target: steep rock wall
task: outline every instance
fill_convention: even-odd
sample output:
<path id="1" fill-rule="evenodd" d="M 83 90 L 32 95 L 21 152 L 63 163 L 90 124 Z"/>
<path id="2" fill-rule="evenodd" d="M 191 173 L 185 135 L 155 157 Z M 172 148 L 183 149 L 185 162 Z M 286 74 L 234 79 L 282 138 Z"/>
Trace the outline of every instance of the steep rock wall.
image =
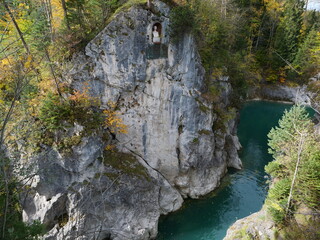
<path id="1" fill-rule="evenodd" d="M 99 98 L 102 104 L 101 108 L 107 108 L 109 101 L 115 103 L 128 129 L 128 134 L 115 134 L 113 142 L 117 148 L 117 152 L 106 152 L 101 129 L 91 136 L 82 139 L 81 144 L 72 148 L 71 154 L 65 155 L 50 147 L 40 156 L 34 158 L 36 175 L 24 203 L 24 220 L 29 221 L 39 219 L 48 225 L 47 239 L 150 239 L 156 236 L 159 216 L 178 209 L 181 205 L 184 197 L 196 198 L 211 191 L 219 185 L 220 178 L 226 173 L 227 167 L 241 168 L 241 162 L 236 152 L 240 147 L 236 132 L 235 119 L 230 119 L 223 122 L 224 130 L 213 130 L 219 120 L 213 106 L 202 94 L 205 90 L 204 73 L 192 34 L 186 34 L 178 43 L 172 44 L 167 33 L 169 21 L 169 8 L 161 1 L 154 1 L 154 10 L 150 10 L 139 7 L 134 7 L 125 12 L 119 13 L 101 33 L 87 45 L 84 54 L 80 54 L 72 60 L 73 68 L 66 74 L 72 87 L 81 90 L 84 85 L 88 83 L 92 95 Z M 232 92 L 229 82 L 225 79 L 217 83 L 224 89 L 219 102 L 221 108 L 227 110 L 229 96 Z M 159 51 L 152 43 L 152 28 L 155 23 L 162 24 L 162 45 Z M 73 132 L 81 131 L 81 126 L 75 126 Z"/>
<path id="2" fill-rule="evenodd" d="M 119 140 L 118 148 L 137 155 L 143 159 L 149 166 L 159 172 L 175 187 L 185 196 L 196 197 L 207 193 L 216 187 L 228 164 L 239 168 L 241 163 L 233 149 L 239 146 L 235 133 L 234 124 L 230 122 L 226 133 L 216 133 L 211 129 L 217 119 L 211 105 L 202 97 L 201 92 L 205 89 L 204 78 L 204 71 L 197 52 L 195 41 L 191 35 L 186 35 L 176 44 L 170 44 L 165 31 L 169 22 L 166 7 L 162 5 L 158 10 L 163 13 L 160 18 L 151 12 L 140 8 L 134 8 L 127 12 L 119 14 L 115 20 L 86 47 L 86 55 L 79 59 L 71 74 L 71 80 L 74 87 L 80 89 L 84 82 L 88 82 L 92 90 L 101 100 L 103 105 L 107 105 L 109 100 L 116 103 L 125 123 L 129 126 L 129 133 L 115 136 Z M 151 28 L 155 22 L 160 22 L 164 28 L 162 43 L 168 46 L 168 58 L 147 59 L 146 53 L 150 47 Z M 230 148 L 225 149 L 227 139 L 231 140 Z M 155 1 L 155 6 L 160 5 L 161 2 Z"/>

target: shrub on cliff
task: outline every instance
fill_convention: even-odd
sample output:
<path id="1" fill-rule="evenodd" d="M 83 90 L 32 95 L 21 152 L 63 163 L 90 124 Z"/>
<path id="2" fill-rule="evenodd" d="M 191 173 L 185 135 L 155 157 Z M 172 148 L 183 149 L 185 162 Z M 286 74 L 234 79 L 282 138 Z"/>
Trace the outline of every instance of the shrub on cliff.
<path id="1" fill-rule="evenodd" d="M 57 129 L 61 127 L 61 123 L 60 125 L 62 119 L 66 119 L 70 115 L 71 109 L 70 110 L 70 105 L 65 102 L 61 101 L 58 95 L 50 94 L 49 93 L 42 103 L 40 109 L 39 114 L 39 118 L 43 123 L 45 127 L 49 130 L 52 130 Z"/>
<path id="2" fill-rule="evenodd" d="M 190 32 L 195 29 L 196 26 L 195 17 L 193 10 L 187 5 L 184 5 L 175 7 L 171 10 L 170 17 L 170 27 L 169 32 L 170 36 L 173 41 L 173 42 L 177 42 L 185 33 Z"/>

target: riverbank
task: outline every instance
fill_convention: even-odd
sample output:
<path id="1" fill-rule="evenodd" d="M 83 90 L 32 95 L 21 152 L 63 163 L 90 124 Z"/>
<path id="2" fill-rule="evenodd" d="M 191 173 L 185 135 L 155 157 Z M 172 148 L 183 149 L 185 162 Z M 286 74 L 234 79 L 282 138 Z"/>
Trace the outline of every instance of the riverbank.
<path id="1" fill-rule="evenodd" d="M 262 100 L 278 102 L 287 103 L 294 103 L 300 105 L 309 106 L 315 110 L 320 115 L 320 107 L 316 100 L 318 95 L 317 89 L 313 89 L 311 85 L 319 83 L 320 76 L 319 74 L 312 78 L 311 78 L 309 83 L 304 85 L 299 85 L 295 83 L 280 83 L 270 84 L 266 83 L 255 86 L 248 89 L 246 95 L 246 101 L 257 100 Z"/>
<path id="2" fill-rule="evenodd" d="M 276 227 L 274 222 L 271 218 L 267 213 L 265 209 L 261 209 L 261 210 L 246 217 L 242 219 L 237 220 L 228 230 L 226 236 L 223 240 L 232 240 L 249 239 L 253 239 L 266 240 L 275 239 L 276 235 Z"/>
<path id="3" fill-rule="evenodd" d="M 181 209 L 166 216 L 160 217 L 158 240 L 195 240 L 199 239 L 206 240 L 220 240 L 224 238 L 227 230 L 236 220 L 247 216 L 260 210 L 263 204 L 267 191 L 268 184 L 266 182 L 264 167 L 273 158 L 268 154 L 267 139 L 267 134 L 273 126 L 277 124 L 285 109 L 291 108 L 291 104 L 285 104 L 266 101 L 253 101 L 246 102 L 240 112 L 240 120 L 238 128 L 238 135 L 242 148 L 239 154 L 243 164 L 243 170 L 238 171 L 229 169 L 229 171 L 223 180 L 221 186 L 211 194 L 205 198 L 194 200 L 187 200 Z"/>
<path id="4" fill-rule="evenodd" d="M 319 239 L 319 212 L 317 207 L 313 202 L 317 204 L 319 193 L 317 187 L 318 176 L 316 175 L 320 166 L 317 162 L 319 161 L 319 131 L 315 121 L 304 117 L 305 111 L 299 115 L 298 109 L 304 109 L 296 106 L 282 117 L 277 128 L 272 130 L 269 136 L 269 146 L 274 151 L 281 151 L 273 155 L 274 160 L 266 168 L 267 172 L 271 177 L 271 186 L 266 200 L 261 210 L 235 222 L 228 230 L 224 240 L 245 239 L 273 240 L 274 239 L 297 239 L 314 240 Z M 309 108 L 307 111 L 311 117 L 316 113 Z M 298 182 L 294 185 L 293 184 L 297 175 Z M 292 195 L 292 203 L 289 207 L 290 199 Z M 289 131 L 291 136 L 286 137 Z M 299 139 L 294 136 L 298 135 Z M 304 135 L 300 134 L 304 131 Z M 286 139 L 284 142 L 282 138 Z M 293 190 L 291 196 L 291 189 Z"/>

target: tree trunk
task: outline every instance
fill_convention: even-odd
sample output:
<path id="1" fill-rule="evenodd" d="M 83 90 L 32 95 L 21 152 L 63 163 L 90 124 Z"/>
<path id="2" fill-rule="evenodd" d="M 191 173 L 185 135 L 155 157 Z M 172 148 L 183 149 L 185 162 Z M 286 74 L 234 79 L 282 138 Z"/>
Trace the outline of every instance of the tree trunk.
<path id="1" fill-rule="evenodd" d="M 10 198 L 9 185 L 9 173 L 10 169 L 7 162 L 6 161 L 4 148 L 5 132 L 8 124 L 12 116 L 15 105 L 19 97 L 20 97 L 23 86 L 23 82 L 24 78 L 20 73 L 20 69 L 18 65 L 18 77 L 17 82 L 15 86 L 14 96 L 11 102 L 9 109 L 5 115 L 3 122 L 1 126 L 0 137 L 0 163 L 2 174 L 3 181 L 5 185 L 5 197 L 4 202 L 5 200 L 2 216 L 3 214 L 2 230 L 2 234 L 1 239 L 5 239 L 4 238 L 6 227 L 7 218 Z"/>
<path id="2" fill-rule="evenodd" d="M 68 30 L 70 30 L 70 26 L 67 16 L 67 9 L 65 0 L 61 0 L 62 7 L 64 12 L 64 16 L 66 24 Z"/>
<path id="3" fill-rule="evenodd" d="M 305 9 L 309 8 L 308 7 L 308 0 L 305 0 Z"/>
<path id="4" fill-rule="evenodd" d="M 42 4 L 43 4 L 45 10 L 45 14 L 47 19 L 47 21 L 49 25 L 50 31 L 50 36 L 52 42 L 54 38 L 54 31 L 52 23 L 52 11 L 51 0 L 42 0 Z"/>
<path id="5" fill-rule="evenodd" d="M 14 16 L 11 11 L 8 5 L 5 1 L 6 0 L 2 0 L 2 2 L 10 17 L 12 21 L 13 22 L 16 29 L 23 44 L 25 49 L 26 49 L 27 53 L 29 54 L 30 52 L 29 48 L 23 36 L 23 34 L 20 29 L 16 21 Z"/>
<path id="6" fill-rule="evenodd" d="M 294 186 L 298 171 L 299 165 L 300 165 L 301 155 L 303 148 L 304 140 L 304 134 L 302 133 L 300 133 L 300 138 L 298 148 L 298 152 L 297 161 L 296 163 L 294 175 L 292 180 L 290 190 L 288 199 L 286 209 L 285 216 L 287 217 L 288 212 L 289 210 L 292 197 L 293 193 Z"/>
<path id="7" fill-rule="evenodd" d="M 53 76 L 54 80 L 57 90 L 58 93 L 61 98 L 62 96 L 60 89 L 59 84 L 59 83 L 54 70 L 52 66 L 52 62 L 48 51 L 49 50 L 45 49 L 45 54 L 47 61 L 48 62 L 51 74 Z"/>

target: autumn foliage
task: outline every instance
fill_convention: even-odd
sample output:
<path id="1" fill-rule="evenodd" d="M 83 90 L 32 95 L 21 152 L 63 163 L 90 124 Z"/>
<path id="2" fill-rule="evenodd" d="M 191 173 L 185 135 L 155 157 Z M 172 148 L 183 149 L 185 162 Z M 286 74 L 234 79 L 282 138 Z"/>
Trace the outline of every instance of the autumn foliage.
<path id="1" fill-rule="evenodd" d="M 109 128 L 111 133 L 119 133 L 126 134 L 128 131 L 128 126 L 125 124 L 124 123 L 122 119 L 119 115 L 119 113 L 113 110 L 116 106 L 117 105 L 113 102 L 110 102 L 108 103 L 109 109 L 104 110 L 103 112 L 105 115 L 106 116 L 105 121 L 105 126 Z"/>

